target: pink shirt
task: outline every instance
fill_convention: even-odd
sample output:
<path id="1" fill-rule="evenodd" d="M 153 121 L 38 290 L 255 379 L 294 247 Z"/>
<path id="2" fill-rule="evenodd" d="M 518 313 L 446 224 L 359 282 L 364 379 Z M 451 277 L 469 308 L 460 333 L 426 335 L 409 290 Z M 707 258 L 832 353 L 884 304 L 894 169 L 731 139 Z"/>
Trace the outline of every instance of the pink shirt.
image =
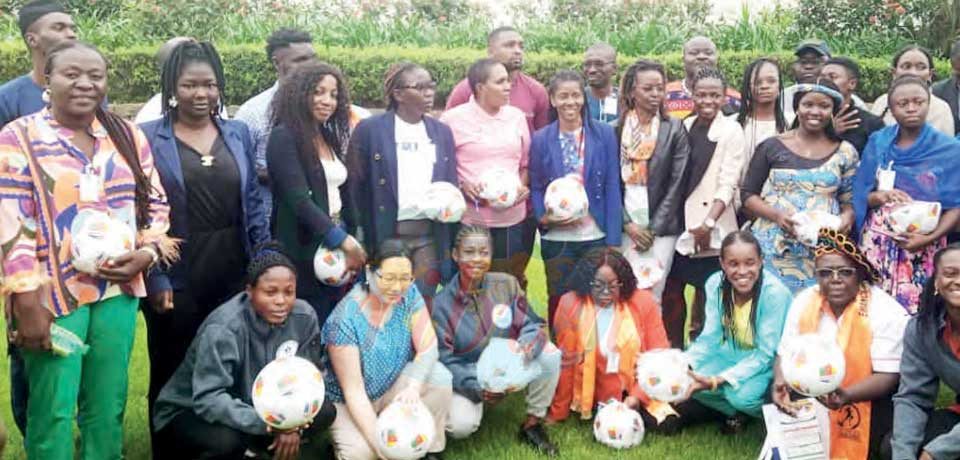
<path id="1" fill-rule="evenodd" d="M 516 169 L 521 176 L 527 170 L 529 157 L 530 137 L 526 118 L 520 110 L 511 106 L 504 106 L 497 114 L 492 116 L 486 112 L 475 102 L 471 100 L 444 112 L 440 119 L 451 128 L 455 142 L 458 178 L 462 184 L 466 181 L 473 183 L 477 182 L 482 172 L 495 167 Z M 479 206 L 468 200 L 467 209 L 462 218 L 462 223 L 497 228 L 507 227 L 520 223 L 526 216 L 526 201 L 522 201 L 507 209 L 501 210 L 485 206 Z"/>
<path id="2" fill-rule="evenodd" d="M 523 73 L 518 73 L 511 84 L 509 105 L 518 108 L 524 113 L 527 126 L 530 135 L 548 124 L 549 100 L 546 90 L 543 85 L 533 78 Z M 447 111 L 455 107 L 466 103 L 470 100 L 472 93 L 468 82 L 465 78 L 457 84 L 448 97 L 446 104 Z"/>

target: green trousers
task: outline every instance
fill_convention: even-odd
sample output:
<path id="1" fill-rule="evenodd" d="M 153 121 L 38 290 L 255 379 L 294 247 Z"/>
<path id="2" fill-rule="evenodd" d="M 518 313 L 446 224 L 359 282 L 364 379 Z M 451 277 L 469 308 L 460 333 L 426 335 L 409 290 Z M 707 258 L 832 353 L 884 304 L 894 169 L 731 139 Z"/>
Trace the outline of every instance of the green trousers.
<path id="1" fill-rule="evenodd" d="M 69 315 L 55 319 L 56 324 L 71 331 L 84 340 L 91 349 L 83 356 L 59 357 L 49 352 L 22 350 L 29 388 L 27 438 L 25 443 L 28 460 L 74 460 L 73 422 L 78 419 L 81 436 L 81 460 L 122 460 L 123 431 L 122 427 L 128 386 L 128 368 L 134 339 L 138 299 L 122 294 L 103 301 L 83 306 Z"/>

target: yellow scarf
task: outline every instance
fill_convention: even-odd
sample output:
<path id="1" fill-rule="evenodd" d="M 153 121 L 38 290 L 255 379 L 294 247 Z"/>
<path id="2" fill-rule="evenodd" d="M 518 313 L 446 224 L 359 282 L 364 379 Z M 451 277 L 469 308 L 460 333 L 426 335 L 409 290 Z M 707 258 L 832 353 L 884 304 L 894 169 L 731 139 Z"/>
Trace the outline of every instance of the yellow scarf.
<path id="1" fill-rule="evenodd" d="M 836 341 L 843 350 L 846 363 L 846 371 L 841 387 L 848 387 L 865 379 L 873 373 L 869 352 L 872 341 L 872 336 L 867 309 L 870 301 L 870 285 L 863 283 L 857 296 L 838 319 L 839 325 Z M 846 405 L 837 410 L 830 410 L 831 429 L 830 446 L 830 460 L 866 460 L 869 453 L 871 414 L 871 401 L 865 401 Z M 822 313 L 834 317 L 833 311 L 817 289 L 802 312 L 798 328 L 801 334 L 816 333 Z"/>
<path id="2" fill-rule="evenodd" d="M 577 373 L 574 382 L 574 394 L 571 407 L 581 413 L 581 418 L 590 418 L 594 404 L 596 373 L 596 355 L 599 351 L 596 315 L 596 310 L 592 298 L 587 296 L 586 300 L 581 302 L 576 349 L 583 357 L 583 365 L 582 372 Z M 620 358 L 618 372 L 630 386 L 635 379 L 636 360 L 641 347 L 641 338 L 637 330 L 633 315 L 626 302 L 617 302 L 612 306 L 614 313 L 610 327 L 611 333 L 607 334 L 608 343 L 606 349 L 618 353 Z"/>

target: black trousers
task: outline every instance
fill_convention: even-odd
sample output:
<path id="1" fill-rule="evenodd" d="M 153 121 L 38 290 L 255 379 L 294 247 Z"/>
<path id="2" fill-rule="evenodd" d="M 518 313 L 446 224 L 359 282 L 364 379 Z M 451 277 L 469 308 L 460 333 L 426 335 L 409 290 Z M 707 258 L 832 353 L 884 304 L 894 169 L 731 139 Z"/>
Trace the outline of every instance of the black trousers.
<path id="1" fill-rule="evenodd" d="M 155 435 L 158 445 L 156 449 L 154 460 L 194 459 L 201 460 L 241 460 L 248 449 L 265 452 L 273 441 L 273 436 L 269 435 L 259 436 L 247 434 L 221 424 L 210 423 L 202 419 L 192 411 L 186 411 L 176 417 Z M 311 426 L 303 433 L 302 440 L 311 443 L 318 443 L 321 435 L 329 428 L 336 416 L 336 408 L 327 398 Z"/>

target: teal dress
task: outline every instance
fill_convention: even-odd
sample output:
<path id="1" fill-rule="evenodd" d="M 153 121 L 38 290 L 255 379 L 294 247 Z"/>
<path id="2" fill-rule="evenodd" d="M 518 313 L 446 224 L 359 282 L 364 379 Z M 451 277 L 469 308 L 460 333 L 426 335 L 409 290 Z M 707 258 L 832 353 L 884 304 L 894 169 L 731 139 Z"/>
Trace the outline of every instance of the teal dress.
<path id="1" fill-rule="evenodd" d="M 714 273 L 706 282 L 705 326 L 702 333 L 686 352 L 694 371 L 701 375 L 722 377 L 728 382 L 714 391 L 707 390 L 696 393 L 693 397 L 703 404 L 728 416 L 741 412 L 754 417 L 760 417 L 762 405 L 773 375 L 773 365 L 788 309 L 793 299 L 792 293 L 777 277 L 768 271 L 763 272 L 760 296 L 753 308 L 757 308 L 752 346 L 742 347 L 737 345 L 731 337 L 724 338 L 722 319 L 722 308 L 720 286 L 723 272 Z"/>

